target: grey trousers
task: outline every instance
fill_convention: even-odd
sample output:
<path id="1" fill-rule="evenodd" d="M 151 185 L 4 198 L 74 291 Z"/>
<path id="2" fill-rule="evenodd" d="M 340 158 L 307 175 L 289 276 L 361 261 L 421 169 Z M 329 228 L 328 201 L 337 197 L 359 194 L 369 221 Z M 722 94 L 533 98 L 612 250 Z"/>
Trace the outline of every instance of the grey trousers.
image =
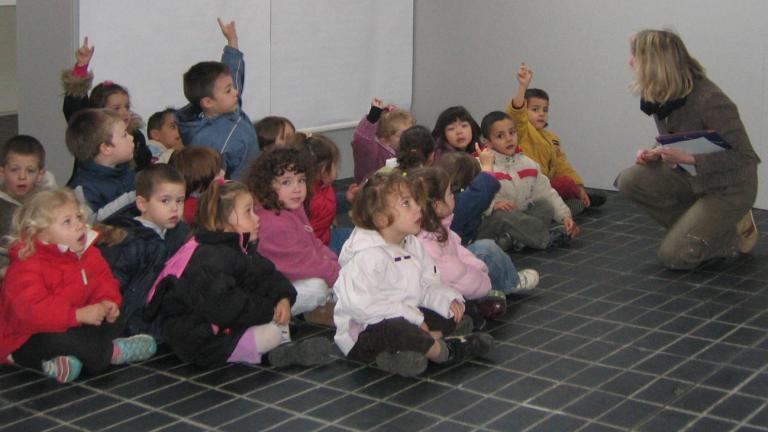
<path id="1" fill-rule="evenodd" d="M 526 210 L 509 212 L 503 211 L 495 211 L 490 215 L 484 218 L 479 228 L 477 239 L 491 239 L 497 242 L 502 248 L 508 247 L 510 242 L 503 238 L 506 234 L 513 240 L 517 240 L 527 247 L 539 249 L 546 249 L 550 240 L 549 227 L 554 215 L 554 208 L 547 200 L 536 200 Z"/>
<path id="2" fill-rule="evenodd" d="M 691 269 L 712 258 L 737 256 L 738 236 L 736 230 L 736 224 L 751 208 L 755 200 L 757 189 L 756 181 L 750 184 L 726 187 L 719 191 L 700 194 L 695 193 L 691 185 L 692 176 L 676 168 L 671 168 L 660 162 L 643 165 L 635 165 L 623 171 L 617 179 L 616 185 L 625 197 L 642 208 L 656 221 L 668 230 L 659 248 L 658 255 L 663 265 L 671 269 Z"/>

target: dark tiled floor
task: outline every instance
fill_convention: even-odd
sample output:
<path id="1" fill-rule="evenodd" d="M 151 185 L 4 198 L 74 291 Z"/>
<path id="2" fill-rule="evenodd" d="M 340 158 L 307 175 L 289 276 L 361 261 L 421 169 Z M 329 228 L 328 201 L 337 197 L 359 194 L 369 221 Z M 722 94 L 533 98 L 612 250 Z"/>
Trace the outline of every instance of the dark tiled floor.
<path id="1" fill-rule="evenodd" d="M 768 242 L 764 233 L 755 252 L 734 262 L 716 264 L 691 272 L 666 271 L 655 262 L 655 250 L 662 232 L 657 226 L 614 193 L 603 208 L 580 218 L 584 234 L 568 246 L 554 251 L 514 255 L 517 266 L 537 268 L 543 276 L 537 295 L 511 302 L 508 314 L 489 327 L 499 344 L 487 358 L 451 367 L 431 366 L 421 379 L 402 378 L 340 358 L 322 367 L 276 370 L 232 364 L 215 370 L 200 370 L 183 364 L 167 351 L 142 364 L 113 369 L 100 376 L 82 378 L 70 385 L 59 385 L 33 371 L 0 366 L 0 429 L 4 431 L 72 431 L 77 430 L 144 431 L 336 431 L 359 430 L 394 431 L 620 431 L 768 431 Z M 333 337 L 329 331 L 304 325 L 297 336 L 316 334 Z M 768 233 L 768 212 L 757 212 L 761 232 Z"/>

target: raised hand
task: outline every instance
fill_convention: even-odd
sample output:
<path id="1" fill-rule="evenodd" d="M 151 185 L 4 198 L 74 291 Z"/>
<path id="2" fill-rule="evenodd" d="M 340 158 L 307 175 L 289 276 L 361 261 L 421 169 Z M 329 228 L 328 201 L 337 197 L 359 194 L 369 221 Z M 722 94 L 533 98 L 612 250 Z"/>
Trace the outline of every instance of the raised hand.
<path id="1" fill-rule="evenodd" d="M 482 150 L 478 143 L 475 143 L 475 151 L 477 152 L 482 171 L 488 172 L 492 172 L 495 160 L 495 156 L 490 147 L 483 148 Z"/>
<path id="2" fill-rule="evenodd" d="M 235 23 L 234 21 L 229 21 L 231 22 L 225 24 L 221 19 L 222 18 L 217 18 L 218 23 L 223 34 L 227 41 L 228 46 L 234 48 L 238 48 L 238 38 Z"/>
<path id="3" fill-rule="evenodd" d="M 92 57 L 94 53 L 95 46 L 88 46 L 88 37 L 86 36 L 83 41 L 83 45 L 78 48 L 75 55 L 76 57 L 76 61 L 78 66 L 85 66 L 89 64 Z"/>
<path id="4" fill-rule="evenodd" d="M 521 86 L 525 86 L 527 88 L 531 81 L 533 76 L 533 71 L 527 67 L 527 65 L 523 62 L 518 70 L 517 77 L 518 82 Z"/>
<path id="5" fill-rule="evenodd" d="M 384 104 L 383 100 L 377 97 L 374 97 L 371 102 L 371 106 L 384 110 Z"/>

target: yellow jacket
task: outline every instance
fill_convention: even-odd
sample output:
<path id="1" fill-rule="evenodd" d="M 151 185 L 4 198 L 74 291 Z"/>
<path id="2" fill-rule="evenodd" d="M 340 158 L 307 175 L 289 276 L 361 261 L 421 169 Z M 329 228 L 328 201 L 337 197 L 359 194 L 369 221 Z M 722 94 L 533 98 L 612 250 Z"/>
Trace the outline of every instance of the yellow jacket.
<path id="1" fill-rule="evenodd" d="M 567 159 L 565 154 L 560 148 L 559 143 L 560 139 L 558 135 L 544 129 L 538 130 L 528 121 L 527 104 L 516 110 L 511 102 L 507 107 L 507 111 L 513 119 L 518 137 L 518 144 L 523 153 L 538 163 L 542 171 L 550 180 L 556 176 L 564 175 L 573 179 L 576 184 L 583 185 L 583 181 Z"/>

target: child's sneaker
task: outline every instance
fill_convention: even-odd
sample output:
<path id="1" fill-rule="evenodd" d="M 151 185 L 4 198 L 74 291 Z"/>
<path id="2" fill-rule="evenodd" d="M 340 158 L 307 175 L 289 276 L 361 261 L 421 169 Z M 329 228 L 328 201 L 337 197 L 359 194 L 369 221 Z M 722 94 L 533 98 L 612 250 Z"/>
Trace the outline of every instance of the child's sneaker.
<path id="1" fill-rule="evenodd" d="M 601 206 L 606 203 L 607 198 L 605 194 L 598 192 L 588 192 L 587 194 L 589 198 L 590 202 L 589 208 L 596 208 Z"/>
<path id="2" fill-rule="evenodd" d="M 494 344 L 494 340 L 492 336 L 486 333 L 477 332 L 463 337 L 448 337 L 444 339 L 449 351 L 447 363 L 451 364 L 460 362 L 485 355 L 491 350 Z"/>
<path id="3" fill-rule="evenodd" d="M 376 364 L 378 368 L 388 372 L 402 376 L 409 377 L 418 376 L 426 370 L 428 363 L 426 356 L 420 353 L 412 351 L 400 351 L 395 353 L 385 352 L 380 353 L 376 358 Z"/>
<path id="4" fill-rule="evenodd" d="M 759 236 L 752 210 L 750 210 L 737 224 L 736 228 L 739 238 L 738 250 L 742 253 L 749 253 L 755 246 Z"/>
<path id="5" fill-rule="evenodd" d="M 475 328 L 475 319 L 468 314 L 465 309 L 465 314 L 460 322 L 456 326 L 454 330 L 449 334 L 452 336 L 465 336 L 472 333 Z"/>
<path id="6" fill-rule="evenodd" d="M 558 225 L 549 229 L 549 235 L 550 239 L 547 248 L 549 249 L 557 247 L 566 244 L 571 240 L 567 233 L 563 225 Z"/>
<path id="7" fill-rule="evenodd" d="M 126 338 L 120 338 L 113 340 L 113 352 L 111 362 L 114 365 L 120 365 L 133 362 L 142 361 L 151 358 L 155 353 L 157 349 L 157 345 L 155 340 L 152 336 L 144 334 L 140 334 Z"/>
<path id="8" fill-rule="evenodd" d="M 487 297 L 477 300 L 477 310 L 482 317 L 488 320 L 494 319 L 505 314 L 507 310 L 507 306 L 506 297 L 485 296 Z"/>
<path id="9" fill-rule="evenodd" d="M 304 312 L 303 315 L 306 322 L 331 328 L 335 328 L 334 318 L 333 320 L 335 303 L 334 301 L 330 301 L 320 306 L 311 311 Z"/>
<path id="10" fill-rule="evenodd" d="M 267 353 L 267 357 L 271 365 L 276 368 L 281 368 L 293 365 L 307 366 L 311 366 L 327 362 L 330 358 L 331 354 L 331 344 L 326 338 L 318 337 L 314 337 L 296 342 L 291 342 L 282 344 Z"/>
<path id="11" fill-rule="evenodd" d="M 519 278 L 517 283 L 512 294 L 525 294 L 529 291 L 537 287 L 540 279 L 539 274 L 536 270 L 532 269 L 524 269 L 518 272 L 518 276 Z"/>
<path id="12" fill-rule="evenodd" d="M 44 374 L 55 379 L 61 383 L 67 383 L 76 379 L 79 375 L 82 369 L 82 362 L 74 356 L 59 356 L 52 359 L 42 362 L 42 370 Z"/>
<path id="13" fill-rule="evenodd" d="M 499 290 L 490 290 L 488 294 L 488 296 L 506 298 L 506 294 L 503 291 Z"/>

